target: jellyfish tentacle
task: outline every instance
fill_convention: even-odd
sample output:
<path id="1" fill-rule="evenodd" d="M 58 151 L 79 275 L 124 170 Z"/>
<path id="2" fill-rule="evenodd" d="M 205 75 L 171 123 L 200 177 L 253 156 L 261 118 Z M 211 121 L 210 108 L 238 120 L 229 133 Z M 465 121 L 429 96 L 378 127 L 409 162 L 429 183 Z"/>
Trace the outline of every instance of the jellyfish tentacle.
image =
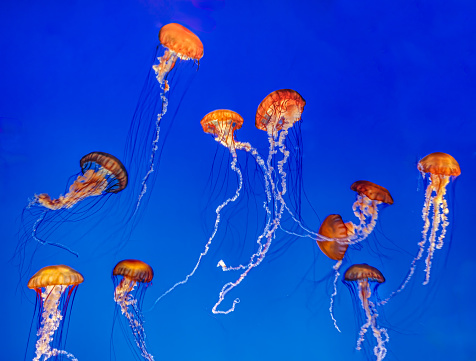
<path id="1" fill-rule="evenodd" d="M 339 270 L 339 269 L 342 264 L 342 260 L 340 260 L 332 267 L 335 271 L 335 275 L 333 283 L 333 293 L 331 294 L 330 299 L 329 312 L 333 321 L 335 329 L 336 328 L 340 333 L 341 331 L 337 325 L 337 321 L 334 316 L 333 309 L 334 299 L 337 294 L 337 282 L 340 275 Z"/>
<path id="2" fill-rule="evenodd" d="M 210 247 L 218 231 L 221 218 L 221 211 L 229 204 L 236 201 L 239 197 L 242 189 L 243 183 L 243 177 L 240 169 L 236 166 L 238 158 L 235 151 L 233 149 L 232 154 L 233 159 L 230 166 L 233 171 L 237 174 L 238 180 L 238 185 L 233 196 L 232 196 L 227 199 L 217 207 L 215 211 L 216 217 L 213 230 L 205 246 L 203 251 L 201 252 L 195 265 L 191 272 L 182 280 L 176 283 L 170 288 L 158 297 L 151 308 L 152 309 L 160 300 L 179 286 L 187 283 L 189 279 L 193 276 L 201 263 L 202 259 L 207 255 Z M 217 265 L 221 265 L 222 260 Z"/>
<path id="3" fill-rule="evenodd" d="M 131 279 L 124 277 L 116 288 L 115 290 L 114 297 L 115 302 L 120 306 L 121 312 L 126 318 L 132 331 L 137 347 L 140 349 L 141 355 L 145 360 L 153 361 L 154 357 L 147 351 L 146 342 L 145 343 L 146 336 L 144 326 L 143 328 L 144 321 L 142 313 L 137 305 L 138 301 L 132 294 L 137 285 L 137 282 Z"/>

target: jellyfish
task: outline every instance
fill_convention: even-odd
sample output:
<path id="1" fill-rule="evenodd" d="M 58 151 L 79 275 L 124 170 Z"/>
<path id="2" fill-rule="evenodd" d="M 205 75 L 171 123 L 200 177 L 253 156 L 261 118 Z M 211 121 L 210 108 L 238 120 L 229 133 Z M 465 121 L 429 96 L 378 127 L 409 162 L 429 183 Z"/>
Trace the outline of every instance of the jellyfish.
<path id="1" fill-rule="evenodd" d="M 146 344 L 146 335 L 144 327 L 144 319 L 142 311 L 142 304 L 146 289 L 150 285 L 154 275 L 152 268 L 147 264 L 139 260 L 128 259 L 118 262 L 113 270 L 112 275 L 115 289 L 114 292 L 114 299 L 122 314 L 127 320 L 130 327 L 137 346 L 143 359 L 150 361 L 154 360 L 153 356 L 148 352 Z M 119 310 L 116 307 L 116 312 Z"/>
<path id="2" fill-rule="evenodd" d="M 337 214 L 331 214 L 326 217 L 322 223 L 319 229 L 316 242 L 321 251 L 330 259 L 337 261 L 333 267 L 335 274 L 333 285 L 333 292 L 330 298 L 329 312 L 334 323 L 335 328 L 340 332 L 337 322 L 333 314 L 333 302 L 334 298 L 337 294 L 337 281 L 340 274 L 339 270 L 349 245 L 349 237 L 354 234 L 354 225 L 350 222 L 344 223 L 341 216 Z"/>
<path id="3" fill-rule="evenodd" d="M 435 152 L 428 155 L 420 160 L 418 164 L 418 170 L 421 172 L 423 179 L 427 179 L 427 186 L 425 192 L 425 200 L 422 213 L 424 224 L 422 232 L 422 240 L 418 243 L 419 249 L 417 254 L 412 261 L 410 268 L 405 279 L 397 290 L 393 291 L 386 299 L 381 301 L 381 304 L 385 304 L 392 298 L 403 290 L 410 281 L 414 273 L 418 262 L 422 257 L 425 250 L 425 246 L 428 241 L 427 256 L 425 260 L 425 278 L 422 285 L 427 285 L 430 280 L 431 265 L 435 250 L 443 249 L 444 239 L 449 225 L 448 216 L 449 210 L 446 197 L 447 187 L 449 183 L 461 174 L 460 167 L 458 163 L 451 155 L 439 152 Z M 433 209 L 431 218 L 430 215 L 431 209 Z"/>
<path id="4" fill-rule="evenodd" d="M 202 118 L 201 123 L 204 132 L 213 136 L 214 140 L 223 146 L 230 152 L 232 159 L 230 165 L 231 169 L 236 173 L 238 180 L 238 184 L 234 194 L 221 203 L 215 210 L 216 215 L 213 230 L 203 250 L 200 254 L 196 263 L 191 272 L 182 280 L 176 283 L 160 296 L 156 300 L 154 305 L 177 287 L 186 283 L 196 272 L 202 260 L 207 254 L 219 228 L 222 212 L 225 207 L 230 204 L 237 201 L 243 188 L 243 175 L 238 165 L 238 159 L 237 150 L 243 150 L 251 154 L 262 169 L 266 168 L 263 160 L 259 155 L 257 151 L 250 143 L 238 141 L 235 136 L 235 131 L 241 128 L 243 124 L 243 118 L 237 113 L 233 111 L 224 109 L 219 109 L 209 113 Z M 217 265 L 225 271 L 244 268 L 244 266 L 228 268 L 223 260 L 220 260 Z M 268 204 L 271 200 L 271 195 L 266 176 L 264 179 Z M 220 301 L 213 307 L 212 312 L 217 313 L 223 313 L 216 309 L 223 299 L 226 292 L 220 295 Z M 239 301 L 237 298 L 230 309 L 227 313 L 232 311 Z M 266 213 L 269 214 L 269 208 L 265 205 Z"/>
<path id="5" fill-rule="evenodd" d="M 81 158 L 80 163 L 81 172 L 75 176 L 66 193 L 55 198 L 45 193 L 34 196 L 23 212 L 22 223 L 26 233 L 17 248 L 17 252 L 21 258 L 21 264 L 23 260 L 23 256 L 30 236 L 40 245 L 50 245 L 58 247 L 78 256 L 76 252 L 65 245 L 49 241 L 46 239 L 58 226 L 66 221 L 74 221 L 85 218 L 92 213 L 92 207 L 99 209 L 102 207 L 94 207 L 100 200 L 109 195 L 118 193 L 125 189 L 128 183 L 128 173 L 119 159 L 105 152 L 91 152 Z"/>
<path id="6" fill-rule="evenodd" d="M 416 259 L 421 258 L 426 243 L 428 240 L 428 254 L 425 263 L 425 279 L 423 283 L 425 285 L 429 283 L 430 279 L 431 264 L 435 249 L 442 249 L 448 225 L 449 225 L 448 216 L 449 211 L 446 197 L 446 188 L 451 180 L 459 176 L 461 172 L 459 164 L 451 155 L 445 153 L 438 152 L 432 153 L 421 159 L 418 165 L 418 169 L 421 173 L 424 179 L 429 174 L 428 184 L 425 193 L 425 201 L 422 213 L 422 217 L 424 221 L 424 225 L 422 233 L 422 240 L 419 244 L 420 249 Z M 433 215 L 430 220 L 430 209 L 433 208 Z"/>
<path id="7" fill-rule="evenodd" d="M 36 307 L 39 317 L 39 321 L 37 333 L 36 350 L 34 361 L 43 361 L 60 356 L 65 356 L 73 361 L 77 361 L 74 355 L 59 348 L 65 343 L 61 339 L 63 334 L 64 320 L 68 320 L 68 309 L 71 309 L 77 286 L 83 282 L 83 276 L 69 266 L 61 265 L 43 267 L 31 277 L 28 283 L 28 288 L 35 290 L 37 296 Z"/>
<path id="8" fill-rule="evenodd" d="M 387 351 L 385 344 L 390 340 L 386 329 L 382 328 L 377 325 L 378 312 L 377 310 L 378 300 L 377 287 L 386 280 L 379 270 L 366 264 L 354 264 L 347 269 L 344 275 L 343 283 L 348 287 L 357 305 L 360 299 L 360 305 L 364 313 L 364 318 L 365 322 L 360 328 L 356 349 L 361 350 L 367 332 L 370 328 L 375 339 L 376 344 L 373 348 L 373 354 L 377 357 L 377 361 L 381 361 L 385 358 Z"/>
<path id="9" fill-rule="evenodd" d="M 301 116 L 305 105 L 305 101 L 299 93 L 291 89 L 281 89 L 273 92 L 264 98 L 258 107 L 255 118 L 255 127 L 268 133 L 269 149 L 266 166 L 267 164 L 268 177 L 272 180 L 274 171 L 273 162 L 274 157 L 278 150 L 282 153 L 283 158 L 277 162 L 278 173 L 280 177 L 281 190 L 278 189 L 278 181 L 274 180 L 275 188 L 272 192 L 276 194 L 280 200 L 287 192 L 285 165 L 290 155 L 290 151 L 286 147 L 285 141 L 289 132 L 293 125 L 301 120 Z M 296 173 L 301 172 L 297 168 Z"/>
<path id="10" fill-rule="evenodd" d="M 140 185 L 139 193 L 135 202 L 132 217 L 136 214 L 147 191 L 147 185 L 154 180 L 149 180 L 155 169 L 156 164 L 160 158 L 163 145 L 159 146 L 159 139 L 162 120 L 168 110 L 169 102 L 168 94 L 170 89 L 169 78 L 178 62 L 191 62 L 198 65 L 200 60 L 203 56 L 203 44 L 195 34 L 180 24 L 170 23 L 162 27 L 159 32 L 159 39 L 161 46 L 157 48 L 159 52 L 155 54 L 154 61 L 142 93 L 131 124 L 126 150 L 128 162 L 140 165 L 134 173 L 134 178 L 142 178 L 136 180 Z M 155 90 L 156 84 L 160 87 Z M 145 167 L 145 175 L 143 172 Z"/>
<path id="11" fill-rule="evenodd" d="M 158 58 L 159 64 L 154 65 L 153 68 L 156 72 L 157 80 L 160 84 L 164 86 L 165 93 L 170 89 L 166 78 L 170 71 L 174 68 L 175 64 L 178 59 L 186 61 L 191 60 L 196 61 L 198 64 L 203 55 L 203 45 L 199 38 L 193 32 L 181 25 L 176 23 L 170 23 L 162 27 L 159 32 L 159 40 L 165 49 L 163 56 Z"/>
<path id="12" fill-rule="evenodd" d="M 375 227 L 377 220 L 380 205 L 393 205 L 393 199 L 389 191 L 385 188 L 369 181 L 361 180 L 355 182 L 351 185 L 351 189 L 357 193 L 357 198 L 352 208 L 356 217 L 359 218 L 359 224 L 354 226 L 354 231 L 353 244 L 361 241 L 368 237 Z"/>

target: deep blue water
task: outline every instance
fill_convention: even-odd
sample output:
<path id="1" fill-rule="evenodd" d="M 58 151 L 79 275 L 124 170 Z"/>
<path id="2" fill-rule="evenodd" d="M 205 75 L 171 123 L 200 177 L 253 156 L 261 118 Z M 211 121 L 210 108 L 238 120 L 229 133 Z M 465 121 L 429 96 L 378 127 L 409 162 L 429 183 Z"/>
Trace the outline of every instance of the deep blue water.
<path id="1" fill-rule="evenodd" d="M 0 5 L 1 49 L 0 145 L 1 261 L 3 265 L 2 360 L 20 360 L 24 357 L 35 305 L 35 294 L 25 286 L 28 279 L 37 269 L 52 264 L 68 264 L 83 274 L 86 281 L 78 288 L 71 314 L 66 349 L 80 360 L 104 360 L 110 357 L 114 306 L 111 270 L 123 258 L 138 258 L 152 265 L 156 275 L 144 298 L 147 343 L 156 360 L 364 360 L 364 352 L 355 351 L 358 328 L 350 291 L 339 281 L 334 310 L 342 333 L 335 331 L 328 311 L 334 262 L 323 256 L 311 238 L 295 238 L 278 229 L 268 257 L 222 303 L 226 309 L 237 296 L 241 301 L 231 315 L 216 315 L 211 312 L 223 284 L 237 279 L 238 273 L 224 272 L 215 266 L 220 259 L 245 263 L 256 249 L 256 238 L 262 229 L 264 192 L 252 158 L 239 154 L 245 177 L 243 200 L 229 206 L 207 256 L 190 281 L 165 297 L 149 312 L 156 298 L 191 271 L 213 228 L 216 207 L 235 192 L 236 178 L 229 168 L 228 153 L 203 131 L 199 122 L 206 113 L 219 108 L 233 109 L 244 117 L 244 127 L 235 133 L 239 140 L 251 142 L 266 158 L 268 145 L 266 134 L 254 127 L 255 112 L 262 99 L 272 91 L 284 88 L 296 89 L 306 101 L 300 128 L 303 142 L 296 145 L 301 153 L 303 186 L 302 219 L 313 232 L 329 213 L 339 213 L 346 220 L 355 221 L 351 207 L 356 195 L 349 188 L 354 181 L 365 178 L 389 189 L 396 203 L 380 212 L 376 231 L 356 249 L 349 250 L 341 272 L 353 263 L 369 263 L 381 270 L 387 281 L 378 290 L 384 298 L 402 283 L 421 239 L 424 184 L 417 169 L 417 161 L 431 152 L 446 152 L 458 159 L 462 172 L 449 189 L 450 225 L 443 249 L 436 251 L 430 285 L 421 286 L 425 274 L 421 264 L 408 288 L 384 307 L 378 320 L 389 332 L 387 360 L 475 360 L 476 336 L 474 211 L 476 108 L 476 5 L 469 1 L 257 1 L 139 1 L 27 2 L 5 1 Z M 178 21 L 201 37 L 205 51 L 199 67 L 183 64 L 171 81 L 170 111 L 164 118 L 160 142 L 160 162 L 138 217 L 127 223 L 121 218 L 133 201 L 140 184 L 132 182 L 123 194 L 101 199 L 99 204 L 87 203 L 85 219 L 60 223 L 47 238 L 67 245 L 80 254 L 79 258 L 56 247 L 44 246 L 26 260 L 29 270 L 25 279 L 20 279 L 14 251 L 22 238 L 22 212 L 33 195 L 46 192 L 55 197 L 65 193 L 69 178 L 79 172 L 79 158 L 92 151 L 104 151 L 124 159 L 127 136 L 136 107 L 147 107 L 148 101 L 138 101 L 156 50 L 159 27 Z M 115 327 L 113 340 L 116 360 L 133 360 L 133 355 L 119 327 Z M 26 359 L 33 358 L 35 337 L 32 331 Z M 134 140 L 149 147 L 143 135 Z"/>

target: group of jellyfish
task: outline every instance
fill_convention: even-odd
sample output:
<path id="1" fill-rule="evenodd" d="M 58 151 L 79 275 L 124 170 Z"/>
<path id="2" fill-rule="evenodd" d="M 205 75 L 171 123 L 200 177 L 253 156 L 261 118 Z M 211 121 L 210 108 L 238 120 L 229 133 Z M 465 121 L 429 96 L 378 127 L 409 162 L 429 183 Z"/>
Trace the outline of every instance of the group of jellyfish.
<path id="1" fill-rule="evenodd" d="M 219 229 L 223 209 L 232 204 L 239 198 L 244 186 L 243 175 L 238 163 L 238 151 L 245 151 L 253 158 L 261 172 L 265 193 L 264 208 L 266 223 L 256 239 L 256 250 L 245 264 L 231 265 L 220 259 L 217 266 L 224 271 L 239 271 L 239 276 L 224 285 L 212 310 L 216 314 L 227 314 L 233 311 L 240 300 L 236 297 L 228 308 L 221 309 L 222 303 L 228 294 L 243 281 L 252 269 L 260 265 L 270 249 L 278 230 L 284 230 L 281 223 L 284 214 L 292 220 L 301 233 L 288 232 L 314 239 L 321 252 L 330 259 L 336 261 L 334 268 L 335 274 L 329 310 L 335 327 L 339 330 L 333 314 L 333 302 L 336 295 L 340 268 L 350 246 L 363 242 L 375 229 L 381 207 L 393 204 L 393 198 L 387 189 L 370 181 L 358 180 L 350 186 L 358 194 L 352 209 L 358 220 L 345 222 L 339 214 L 327 215 L 316 233 L 303 225 L 299 212 L 289 206 L 287 200 L 289 188 L 287 163 L 292 155 L 286 142 L 289 131 L 300 121 L 306 103 L 299 93 L 288 88 L 271 92 L 259 105 L 256 112 L 255 124 L 258 129 L 266 132 L 269 145 L 268 155 L 264 159 L 250 143 L 237 140 L 235 132 L 243 126 L 244 119 L 233 110 L 219 109 L 206 114 L 200 122 L 205 133 L 212 135 L 216 142 L 227 149 L 231 155 L 229 167 L 236 174 L 237 190 L 215 208 L 216 216 L 212 231 L 191 272 L 156 299 L 154 305 L 177 287 L 186 283 L 196 272 L 202 260 L 206 256 Z M 446 194 L 449 183 L 461 173 L 459 165 L 451 155 L 437 152 L 429 154 L 418 162 L 418 169 L 427 183 L 422 214 L 423 230 L 417 254 L 412 261 L 408 272 L 400 287 L 383 300 L 378 297 L 376 288 L 386 280 L 377 268 L 363 263 L 351 265 L 344 273 L 342 281 L 348 287 L 358 303 L 365 321 L 360 327 L 356 348 L 360 351 L 370 329 L 374 340 L 373 354 L 378 361 L 385 359 L 389 337 L 386 329 L 377 325 L 378 309 L 407 286 L 426 250 L 424 286 L 429 283 L 432 261 L 436 250 L 442 249 L 449 222 L 449 212 Z M 91 152 L 80 159 L 81 172 L 71 184 L 67 193 L 54 199 L 47 194 L 37 194 L 25 209 L 36 216 L 28 232 L 28 238 L 33 239 L 37 246 L 55 246 L 77 255 L 75 251 L 63 244 L 41 237 L 42 230 L 57 218 L 62 218 L 61 212 L 72 212 L 88 199 L 96 199 L 123 191 L 129 183 L 128 172 L 119 159 L 105 152 Z M 78 287 L 84 280 L 80 273 L 64 264 L 43 267 L 29 279 L 28 288 L 35 290 L 37 296 L 38 328 L 34 361 L 65 357 L 76 360 L 74 355 L 62 349 L 61 328 Z M 161 122 L 167 110 L 170 74 L 179 62 L 193 61 L 198 63 L 203 55 L 203 45 L 197 36 L 181 25 L 172 23 L 162 27 L 158 35 L 164 53 L 153 66 L 155 78 L 160 87 L 160 111 L 152 121 L 154 132 L 150 146 L 149 163 L 140 183 L 136 204 L 133 210 L 134 215 L 147 189 L 148 182 L 156 161 Z M 146 360 L 154 359 L 147 349 L 142 306 L 145 291 L 152 281 L 154 274 L 151 266 L 139 260 L 127 259 L 117 263 L 112 272 L 116 309 L 124 318 L 130 329 L 141 357 Z M 24 240 L 19 247 L 20 254 L 29 244 Z"/>

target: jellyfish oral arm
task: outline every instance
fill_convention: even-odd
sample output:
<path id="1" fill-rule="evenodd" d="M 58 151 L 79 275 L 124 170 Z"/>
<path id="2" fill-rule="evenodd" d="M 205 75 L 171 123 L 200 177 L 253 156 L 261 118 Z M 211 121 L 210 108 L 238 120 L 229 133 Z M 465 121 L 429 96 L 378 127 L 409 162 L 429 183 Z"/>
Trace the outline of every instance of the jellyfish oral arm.
<path id="1" fill-rule="evenodd" d="M 237 174 L 238 180 L 238 185 L 234 195 L 226 200 L 217 207 L 215 211 L 216 217 L 213 231 L 206 244 L 203 251 L 201 252 L 197 261 L 194 267 L 190 273 L 182 280 L 176 283 L 170 288 L 156 299 L 152 308 L 164 297 L 175 289 L 175 288 L 188 282 L 189 278 L 193 276 L 198 268 L 202 260 L 207 254 L 214 238 L 215 238 L 217 232 L 219 227 L 221 216 L 221 211 L 230 203 L 235 202 L 239 198 L 243 185 L 243 177 L 241 171 L 237 166 L 238 159 L 236 154 L 233 150 L 232 154 L 233 158 L 230 166 L 233 171 Z"/>
<path id="2" fill-rule="evenodd" d="M 59 309 L 60 299 L 68 286 L 60 285 L 54 285 L 50 286 L 46 286 L 40 296 L 40 290 L 37 291 L 41 300 L 43 311 L 41 317 L 41 326 L 37 333 L 38 339 L 36 343 L 36 355 L 33 361 L 39 361 L 43 355 L 45 360 L 58 355 L 63 355 L 72 360 L 77 361 L 77 360 L 72 354 L 65 351 L 56 349 L 51 347 L 51 342 L 53 341 L 53 337 L 60 325 L 63 317 Z"/>
<path id="3" fill-rule="evenodd" d="M 428 284 L 430 280 L 430 275 L 432 260 L 435 249 L 441 249 L 443 246 L 443 241 L 446 233 L 446 229 L 449 224 L 447 217 L 449 212 L 446 199 L 445 200 L 446 188 L 450 180 L 449 176 L 441 175 L 436 175 L 430 174 L 430 184 L 427 189 L 430 189 L 430 195 L 426 194 L 426 203 L 431 201 L 433 208 L 433 213 L 430 236 L 428 237 L 429 243 L 428 254 L 424 264 L 426 264 L 425 271 L 426 275 L 423 284 L 424 285 Z M 423 215 L 426 226 L 427 218 L 429 222 L 429 213 Z M 440 230 L 440 234 L 437 240 L 437 234 Z M 436 192 L 435 196 L 432 196 L 433 192 Z M 426 237 L 426 232 L 422 235 Z M 441 225 L 441 231 L 440 228 L 440 223 Z"/>
<path id="4" fill-rule="evenodd" d="M 378 217 L 378 206 L 383 202 L 376 200 L 372 200 L 364 195 L 358 194 L 357 199 L 354 204 L 352 208 L 356 217 L 359 218 L 359 225 L 354 225 L 354 231 L 356 235 L 352 243 L 356 243 L 360 242 L 368 237 L 371 233 L 375 227 Z"/>
<path id="5" fill-rule="evenodd" d="M 145 360 L 154 361 L 154 357 L 148 352 L 145 341 L 146 337 L 144 326 L 144 319 L 141 311 L 137 305 L 137 301 L 132 294 L 132 292 L 137 285 L 137 281 L 130 280 L 124 277 L 115 289 L 114 298 L 115 302 L 120 306 L 122 314 L 126 317 L 133 334 L 137 347 L 141 350 L 141 355 Z"/>
<path id="6" fill-rule="evenodd" d="M 334 316 L 333 312 L 333 308 L 334 298 L 337 294 L 337 282 L 340 275 L 339 270 L 340 267 L 342 263 L 342 260 L 340 260 L 334 265 L 333 269 L 335 270 L 335 275 L 333 283 L 333 292 L 331 295 L 330 299 L 329 312 L 334 324 L 334 326 L 340 333 L 341 331 L 337 325 L 337 321 Z"/>
<path id="7" fill-rule="evenodd" d="M 77 203 L 88 197 L 100 195 L 104 192 L 107 187 L 108 183 L 106 179 L 107 171 L 101 168 L 101 170 L 97 172 L 90 170 L 86 171 L 85 174 L 79 176 L 70 187 L 68 193 L 56 199 L 52 199 L 48 194 L 44 194 L 36 195 L 34 202 L 39 204 L 51 210 L 58 210 L 64 208 L 70 208 Z"/>
<path id="8" fill-rule="evenodd" d="M 386 329 L 378 327 L 376 321 L 378 314 L 374 303 L 369 300 L 371 292 L 368 280 L 365 279 L 358 282 L 359 296 L 366 318 L 366 323 L 362 325 L 360 330 L 356 348 L 357 350 L 361 350 L 362 344 L 369 327 L 371 328 L 377 344 L 374 348 L 374 354 L 377 358 L 377 361 L 381 361 L 385 358 L 387 351 L 385 344 L 389 339 Z"/>
<path id="9" fill-rule="evenodd" d="M 166 83 L 165 91 L 162 82 L 161 84 L 162 92 L 160 96 L 162 101 L 162 108 L 161 113 L 158 113 L 155 125 L 155 137 L 152 143 L 152 147 L 151 154 L 149 160 L 149 168 L 146 174 L 143 178 L 141 184 L 141 191 L 138 197 L 136 204 L 135 210 L 133 216 L 137 213 L 142 199 L 147 191 L 147 183 L 149 178 L 154 171 L 155 162 L 155 158 L 157 153 L 158 148 L 158 144 L 160 136 L 160 129 L 161 121 L 167 111 L 168 105 L 168 99 L 165 94 L 167 87 Z"/>

